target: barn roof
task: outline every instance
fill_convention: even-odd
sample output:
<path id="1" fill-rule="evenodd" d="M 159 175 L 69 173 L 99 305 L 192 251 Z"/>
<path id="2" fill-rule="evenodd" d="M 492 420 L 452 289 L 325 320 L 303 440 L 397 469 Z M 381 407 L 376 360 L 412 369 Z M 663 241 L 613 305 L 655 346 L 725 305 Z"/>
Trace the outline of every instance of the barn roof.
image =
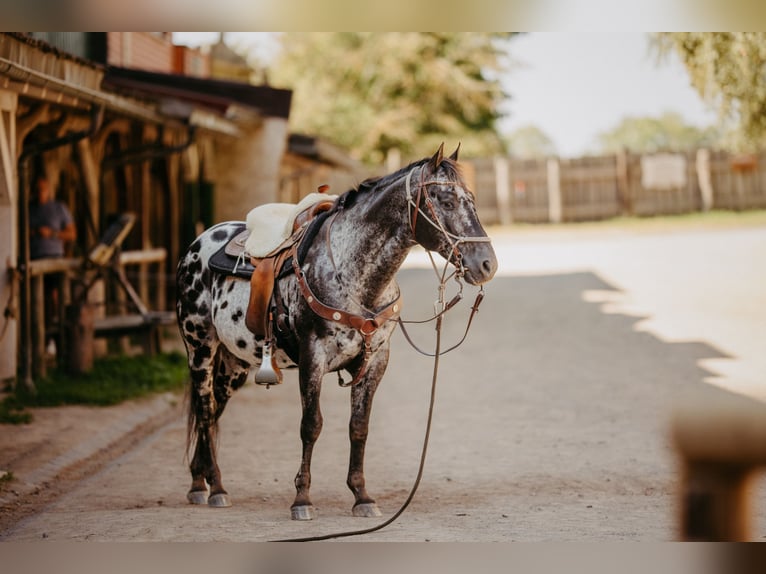
<path id="1" fill-rule="evenodd" d="M 247 107 L 262 116 L 288 119 L 293 91 L 224 80 L 202 78 L 117 67 L 107 67 L 101 87 L 106 89 L 141 99 L 173 99 L 200 106 L 226 114 L 233 108 Z"/>

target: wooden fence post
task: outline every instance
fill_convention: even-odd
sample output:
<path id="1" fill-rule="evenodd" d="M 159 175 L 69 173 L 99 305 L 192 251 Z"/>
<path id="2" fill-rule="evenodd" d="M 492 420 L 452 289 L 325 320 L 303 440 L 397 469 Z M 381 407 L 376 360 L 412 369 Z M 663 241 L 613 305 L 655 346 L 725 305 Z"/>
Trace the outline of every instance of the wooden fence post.
<path id="1" fill-rule="evenodd" d="M 713 208 L 714 200 L 714 191 L 712 185 L 710 162 L 710 151 L 707 149 L 698 149 L 696 156 L 696 169 L 698 181 L 700 189 L 702 205 L 702 210 L 706 212 Z"/>
<path id="2" fill-rule="evenodd" d="M 549 219 L 550 223 L 562 223 L 562 201 L 561 190 L 560 167 L 560 163 L 558 158 L 549 158 L 547 161 L 547 179 L 548 197 Z"/>
<path id="3" fill-rule="evenodd" d="M 509 163 L 507 157 L 497 156 L 494 161 L 496 190 L 496 196 L 498 211 L 498 219 L 501 225 L 509 225 L 513 220 L 510 198 L 510 182 Z"/>
<path id="4" fill-rule="evenodd" d="M 628 215 L 632 214 L 633 209 L 630 191 L 630 183 L 628 169 L 628 151 L 623 148 L 616 154 L 617 187 L 619 206 L 619 211 L 621 215 Z"/>

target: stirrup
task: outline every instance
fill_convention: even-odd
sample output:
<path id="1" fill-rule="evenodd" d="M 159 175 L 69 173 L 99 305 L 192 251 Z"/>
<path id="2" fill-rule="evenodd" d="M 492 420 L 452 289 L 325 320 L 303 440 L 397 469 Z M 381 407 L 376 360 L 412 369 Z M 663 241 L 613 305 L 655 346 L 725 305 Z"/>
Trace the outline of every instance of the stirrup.
<path id="1" fill-rule="evenodd" d="M 274 365 L 271 353 L 271 343 L 266 343 L 263 347 L 263 351 L 261 365 L 255 375 L 255 383 L 259 385 L 264 385 L 268 388 L 272 385 L 282 384 L 283 380 L 281 370 Z"/>

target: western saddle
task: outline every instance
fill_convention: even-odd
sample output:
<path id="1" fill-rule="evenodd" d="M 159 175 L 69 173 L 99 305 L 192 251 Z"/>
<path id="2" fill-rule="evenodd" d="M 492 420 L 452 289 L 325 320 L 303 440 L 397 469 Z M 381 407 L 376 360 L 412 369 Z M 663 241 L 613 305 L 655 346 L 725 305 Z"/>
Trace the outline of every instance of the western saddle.
<path id="1" fill-rule="evenodd" d="M 234 258 L 248 258 L 254 268 L 250 281 L 250 296 L 245 318 L 246 327 L 258 337 L 265 340 L 261 370 L 256 375 L 256 383 L 268 385 L 281 383 L 281 373 L 271 357 L 271 319 L 270 306 L 276 280 L 283 267 L 285 261 L 295 250 L 302 240 L 309 225 L 318 215 L 331 209 L 335 202 L 331 199 L 321 199 L 297 213 L 292 223 L 292 233 L 275 248 L 262 257 L 251 256 L 246 249 L 246 242 L 252 230 L 246 229 L 232 238 L 225 247 L 225 253 Z M 324 193 L 329 186 L 320 186 L 319 192 Z"/>

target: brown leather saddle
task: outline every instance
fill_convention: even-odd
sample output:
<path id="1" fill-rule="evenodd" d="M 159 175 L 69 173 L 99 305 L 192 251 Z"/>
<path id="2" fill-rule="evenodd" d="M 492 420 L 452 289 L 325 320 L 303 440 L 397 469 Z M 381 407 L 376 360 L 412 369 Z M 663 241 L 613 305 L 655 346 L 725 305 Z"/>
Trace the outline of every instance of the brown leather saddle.
<path id="1" fill-rule="evenodd" d="M 299 213 L 292 226 L 293 234 L 263 258 L 252 258 L 248 259 L 254 268 L 250 280 L 250 294 L 248 306 L 245 317 L 245 323 L 248 329 L 258 337 L 265 338 L 269 335 L 269 308 L 274 289 L 276 278 L 283 266 L 284 262 L 290 254 L 291 248 L 300 242 L 309 223 L 321 213 L 329 210 L 334 205 L 334 201 L 320 201 Z M 245 243 L 249 234 L 249 230 L 244 230 L 231 239 L 224 249 L 225 253 L 231 257 L 239 258 L 244 256 Z"/>

